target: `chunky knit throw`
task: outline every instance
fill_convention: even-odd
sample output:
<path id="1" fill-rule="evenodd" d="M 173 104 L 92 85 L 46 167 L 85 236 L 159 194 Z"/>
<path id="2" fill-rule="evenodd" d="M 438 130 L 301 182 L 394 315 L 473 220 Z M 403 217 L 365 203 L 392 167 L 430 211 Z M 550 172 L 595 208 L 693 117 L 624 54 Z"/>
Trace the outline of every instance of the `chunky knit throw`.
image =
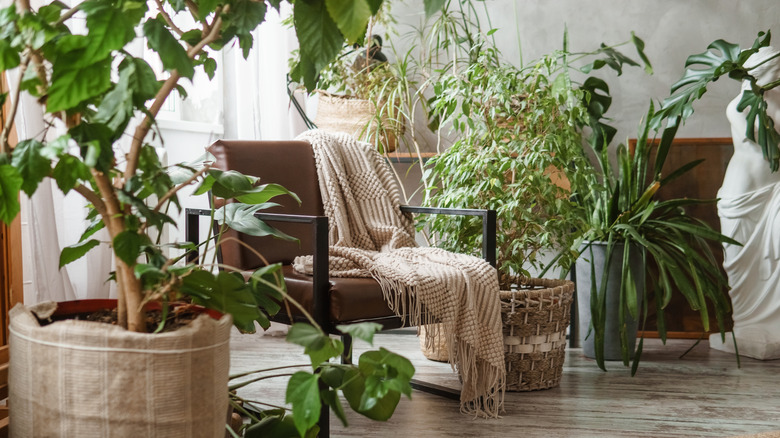
<path id="1" fill-rule="evenodd" d="M 381 155 L 368 144 L 357 141 L 347 134 L 332 134 L 317 130 L 304 133 L 297 139 L 310 142 L 313 148 L 325 213 L 329 217 L 330 259 L 330 276 L 353 277 L 372 277 L 379 282 L 389 306 L 399 316 L 412 325 L 425 325 L 440 321 L 450 350 L 450 363 L 457 369 L 462 381 L 461 412 L 496 418 L 502 408 L 505 377 L 497 271 L 490 264 L 476 257 L 452 253 L 436 248 L 417 247 L 414 237 L 414 225 L 411 216 L 400 211 L 400 191 L 389 167 Z M 293 267 L 300 272 L 312 274 L 312 257 L 297 257 Z M 429 329 L 428 336 L 432 338 L 437 333 Z"/>

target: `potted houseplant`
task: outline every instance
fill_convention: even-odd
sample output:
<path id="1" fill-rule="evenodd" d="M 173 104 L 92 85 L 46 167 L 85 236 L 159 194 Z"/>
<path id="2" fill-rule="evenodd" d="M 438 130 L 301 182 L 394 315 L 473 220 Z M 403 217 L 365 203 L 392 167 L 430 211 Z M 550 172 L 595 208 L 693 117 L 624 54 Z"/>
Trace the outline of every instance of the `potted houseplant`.
<path id="1" fill-rule="evenodd" d="M 705 330 L 709 330 L 708 300 L 714 305 L 720 328 L 723 333 L 723 319 L 729 307 L 726 295 L 727 281 L 716 267 L 709 241 L 739 244 L 717 232 L 701 221 L 686 214 L 684 206 L 707 201 L 689 199 L 655 200 L 654 196 L 658 189 L 696 166 L 701 160 L 690 163 L 666 175 L 660 173 L 677 126 L 670 126 L 664 132 L 655 158 L 651 161 L 650 121 L 655 114 L 652 103 L 647 115 L 643 121 L 633 154 L 622 144 L 617 147 L 617 169 L 612 168 L 606 145 L 595 149 L 598 167 L 591 177 L 590 191 L 578 194 L 577 200 L 584 208 L 586 226 L 572 248 L 579 250 L 577 276 L 582 335 L 594 345 L 585 349 L 595 357 L 600 368 L 605 369 L 604 359 L 621 359 L 627 367 L 633 354 L 632 375 L 637 371 L 644 339 L 635 344 L 637 323 L 646 320 L 649 294 L 655 299 L 659 334 L 665 342 L 664 306 L 675 291 L 683 294 L 693 309 L 699 310 Z M 645 276 L 645 260 L 652 260 L 657 269 L 655 273 Z M 606 347 L 609 342 L 615 343 L 614 347 Z M 607 357 L 605 351 L 617 356 Z"/>
<path id="2" fill-rule="evenodd" d="M 709 84 L 724 75 L 741 82 L 741 91 L 726 107 L 726 115 L 731 125 L 734 153 L 725 171 L 717 206 L 723 233 L 744 243 L 744 247 L 725 245 L 723 266 L 733 287 L 729 292 L 732 304 L 734 328 L 729 339 L 722 334 L 710 334 L 710 347 L 759 359 L 772 359 L 780 356 L 774 318 L 777 292 L 776 281 L 765 273 L 776 271 L 776 257 L 771 256 L 778 240 L 773 225 L 777 211 L 775 202 L 780 164 L 780 136 L 775 125 L 778 115 L 777 106 L 780 77 L 777 48 L 770 46 L 771 34 L 760 32 L 751 46 L 743 50 L 738 45 L 721 40 L 713 41 L 703 53 L 692 55 L 686 60 L 684 76 L 672 86 L 672 95 L 666 99 L 653 120 L 656 125 L 666 122 L 667 129 L 674 129 L 693 113 L 693 103 L 703 96 Z"/>
<path id="3" fill-rule="evenodd" d="M 99 243 L 94 233 L 104 228 L 113 250 L 115 270 L 111 279 L 117 282 L 117 326 L 70 321 L 37 328 L 38 320 L 29 310 L 18 309 L 19 325 L 12 321 L 11 363 L 12 435 L 33 437 L 55 429 L 57 434 L 78 435 L 83 429 L 121 436 L 161 436 L 176 430 L 190 436 L 223 436 L 227 405 L 227 348 L 230 320 L 242 330 L 252 331 L 256 321 L 267 328 L 267 314 L 279 310 L 274 301 L 286 296 L 272 265 L 245 278 L 225 270 L 216 274 L 198 263 L 176 264 L 182 257 L 169 258 L 156 238 L 165 223 L 174 223 L 166 208 L 178 204 L 179 189 L 199 183 L 198 193 L 210 190 L 214 196 L 239 201 L 212 212 L 220 224 L 248 232 L 282 235 L 253 217 L 253 213 L 268 206 L 267 201 L 288 191 L 273 185 L 259 185 L 257 179 L 201 166 L 174 165 L 176 177 L 163 168 L 146 138 L 155 125 L 155 116 L 181 78 L 190 78 L 199 67 L 212 76 L 218 64 L 204 49 L 218 50 L 236 40 L 246 55 L 253 44 L 252 30 L 262 22 L 269 6 L 278 8 L 281 3 L 243 0 L 174 2 L 135 0 L 88 0 L 70 8 L 58 1 L 34 9 L 23 0 L 0 11 L 0 71 L 19 68 L 9 115 L 4 119 L 0 139 L 0 219 L 8 223 L 19 213 L 19 191 L 32 195 L 41 182 L 52 178 L 63 192 L 78 192 L 92 205 L 88 216 L 95 221 L 78 243 L 62 251 L 61 266 L 80 257 Z M 343 40 L 354 40 L 382 2 L 362 2 L 329 11 L 324 1 L 295 2 L 293 12 L 303 59 L 311 68 L 303 75 L 309 79 L 338 52 Z M 323 379 L 320 364 L 340 354 L 343 346 L 317 329 L 303 326 L 291 331 L 290 340 L 305 346 L 314 371 L 290 379 L 293 424 L 300 435 L 316 432 L 319 409 L 309 409 L 323 397 L 340 414 L 338 398 L 339 378 Z M 47 122 L 59 132 L 8 143 L 22 92 L 36 96 Z M 196 335 L 192 326 L 170 333 L 145 333 L 163 327 L 168 315 L 179 313 L 170 305 L 181 300 L 186 308 L 195 303 L 226 314 L 216 322 L 202 316 L 193 324 L 206 328 L 206 340 Z M 357 398 L 396 405 L 383 396 L 407 392 L 409 371 L 403 359 L 401 369 L 390 364 L 372 378 L 395 385 L 386 392 L 355 391 Z M 159 78 L 146 61 L 134 55 L 128 46 L 142 32 L 150 49 L 159 55 L 166 75 Z M 66 338 L 64 349 L 35 358 L 16 346 L 36 344 L 55 349 Z M 147 325 L 145 307 L 156 302 L 164 323 Z M 127 132 L 133 139 L 128 153 L 114 150 L 114 143 Z M 211 412 L 191 410 L 190 400 L 213 400 Z M 193 28 L 177 26 L 176 14 L 190 15 L 196 23 Z M 67 24 L 85 17 L 86 32 L 72 33 Z M 67 387 L 75 375 L 88 376 L 88 383 Z M 90 375 L 89 365 L 102 369 L 101 377 Z M 78 396 L 99 405 L 81 404 L 73 398 Z M 373 328 L 357 327 L 364 339 Z M 322 32 L 306 32 L 316 25 L 326 25 Z M 202 388 L 191 383 L 203 380 L 213 383 Z M 164 395 L 153 392 L 163 386 L 172 390 Z M 83 354 L 97 351 L 93 364 Z M 323 382 L 323 392 L 306 390 Z M 45 377 L 59 378 L 58 384 L 46 384 Z M 154 356 L 166 357 L 162 364 L 151 361 Z M 44 400 L 34 403 L 36 388 Z M 192 367 L 193 363 L 208 363 L 206 368 Z M 78 417 L 87 421 L 79 425 L 71 420 Z M 368 376 L 358 371 L 358 382 Z M 49 313 L 41 310 L 40 317 L 46 319 Z"/>
<path id="4" fill-rule="evenodd" d="M 402 80 L 389 62 L 384 50 L 385 40 L 378 34 L 372 33 L 375 25 L 388 27 L 392 25 L 389 13 L 389 5 L 385 2 L 375 19 L 371 20 L 363 35 L 354 42 L 346 42 L 337 56 L 323 68 L 313 83 L 303 77 L 303 62 L 300 51 L 294 52 L 290 62 L 290 81 L 302 84 L 307 88 L 314 88 L 318 97 L 316 116 L 313 122 L 319 129 L 336 132 L 347 132 L 359 139 L 373 143 L 380 152 L 393 152 L 397 147 L 399 139 L 403 134 L 404 124 L 401 117 L 398 99 L 388 99 L 383 90 L 396 87 Z M 311 122 L 306 114 L 301 111 L 301 115 L 307 122 Z"/>
<path id="5" fill-rule="evenodd" d="M 573 194 L 583 191 L 591 182 L 593 171 L 583 150 L 583 126 L 590 126 L 594 134 L 587 139 L 596 142 L 610 140 L 615 130 L 603 123 L 603 115 L 610 100 L 606 83 L 595 78 L 589 78 L 579 85 L 569 78 L 569 57 L 576 55 L 597 56 L 597 60 L 580 68 L 585 72 L 608 64 L 620 72 L 624 64 L 638 65 L 609 46 L 588 54 L 569 54 L 564 35 L 564 48 L 520 69 L 502 60 L 499 51 L 476 35 L 473 60 L 456 74 L 443 75 L 434 87 L 436 93 L 430 102 L 433 116 L 441 125 L 450 124 L 459 134 L 457 141 L 448 149 L 428 162 L 430 205 L 496 209 L 498 218 L 497 257 L 501 287 L 508 290 L 531 271 L 544 271 L 549 260 L 544 257 L 556 249 L 570 247 L 576 236 L 571 232 L 583 225 L 582 205 L 568 201 Z M 442 216 L 429 218 L 425 225 L 439 244 L 450 250 L 461 251 L 473 248 L 479 236 L 479 223 L 467 218 L 447 218 Z M 552 261 L 566 270 L 573 261 L 577 253 L 566 251 Z M 642 41 L 634 37 L 634 41 L 642 58 Z"/>
<path id="6" fill-rule="evenodd" d="M 713 42 L 707 52 L 689 57 L 686 63 L 686 73 L 672 88 L 673 95 L 666 99 L 657 111 L 651 106 L 641 126 L 635 150 L 632 154 L 621 144 L 617 151 L 617 174 L 611 169 L 606 148 L 596 149 L 603 180 L 593 182 L 594 190 L 582 199 L 589 214 L 589 223 L 583 236 L 587 240 L 605 242 L 603 259 L 618 264 L 616 280 L 596 281 L 596 267 L 586 265 L 583 274 L 595 274 L 589 283 L 592 295 L 590 299 L 595 356 L 599 365 L 603 369 L 605 337 L 618 335 L 620 344 L 620 355 L 626 366 L 634 349 L 627 323 L 629 319 L 646 319 L 648 298 L 636 294 L 635 270 L 629 268 L 630 258 L 637 257 L 652 259 L 657 270 L 646 283 L 656 302 L 659 333 L 664 342 L 666 333 L 662 310 L 675 290 L 683 294 L 693 309 L 699 310 L 705 331 L 709 329 L 707 300 L 713 304 L 719 326 L 721 343 L 725 339 L 724 319 L 730 307 L 727 295 L 728 282 L 716 267 L 708 241 L 740 246 L 739 242 L 718 233 L 703 223 L 685 213 L 684 207 L 693 203 L 714 201 L 676 199 L 659 202 L 652 198 L 660 187 L 696 166 L 701 160 L 690 163 L 666 175 L 661 174 L 667 153 L 681 123 L 693 113 L 693 103 L 703 96 L 709 83 L 724 75 L 750 83 L 743 91 L 740 106 L 750 108 L 745 136 L 759 145 L 770 169 L 776 170 L 778 161 L 778 136 L 768 115 L 764 92 L 776 86 L 776 82 L 759 86 L 746 64 L 750 56 L 769 44 L 770 36 L 761 32 L 750 49 L 740 50 L 738 46 L 721 40 Z M 608 328 L 606 321 L 609 282 L 617 293 L 616 333 Z M 651 145 L 647 134 L 652 131 L 662 133 L 652 162 Z M 632 374 L 636 372 L 642 347 L 641 338 L 634 357 Z M 606 275 L 610 263 L 604 263 L 602 273 Z M 586 258 L 590 252 L 586 243 L 583 253 Z M 643 305 L 645 317 L 639 318 Z M 638 250 L 640 255 L 631 255 Z"/>
<path id="7" fill-rule="evenodd" d="M 574 284 L 530 278 L 530 271 L 542 272 L 556 264 L 566 271 L 578 253 L 569 249 L 577 236 L 574 231 L 585 226 L 583 206 L 570 199 L 587 190 L 595 172 L 582 148 L 586 138 L 581 127 L 589 125 L 592 142 L 610 141 L 615 131 L 602 121 L 611 100 L 606 82 L 591 77 L 579 84 L 570 79 L 570 58 L 589 58 L 593 61 L 579 68 L 585 72 L 608 65 L 620 73 L 624 65 L 639 65 L 605 44 L 595 52 L 583 54 L 568 53 L 566 33 L 563 49 L 545 57 L 525 68 L 517 68 L 502 60 L 499 52 L 483 38 L 474 35 L 473 60 L 455 73 L 445 75 L 433 86 L 436 93 L 430 104 L 439 123 L 451 123 L 461 136 L 451 147 L 428 162 L 430 204 L 448 207 L 490 208 L 497 211 L 497 260 L 501 289 L 519 291 L 503 294 L 505 350 L 508 376 L 513 362 L 526 361 L 521 370 L 544 351 L 554 352 L 545 362 L 556 364 L 560 371 L 565 343 L 555 341 L 564 338 L 569 319 L 567 303 L 571 302 Z M 532 346 L 532 339 L 515 337 L 512 323 L 521 306 L 538 301 L 561 307 L 555 328 L 540 334 L 551 341 L 543 346 Z M 478 243 L 480 224 L 465 218 L 446 218 L 430 217 L 424 225 L 438 244 L 452 250 L 461 251 Z M 514 390 L 540 389 L 556 385 L 558 381 L 528 382 L 520 370 Z M 634 36 L 632 40 L 643 60 L 643 42 Z M 550 257 L 558 249 L 566 249 L 550 263 Z M 535 352 L 525 356 L 514 351 Z M 531 308 L 522 312 L 538 311 Z"/>

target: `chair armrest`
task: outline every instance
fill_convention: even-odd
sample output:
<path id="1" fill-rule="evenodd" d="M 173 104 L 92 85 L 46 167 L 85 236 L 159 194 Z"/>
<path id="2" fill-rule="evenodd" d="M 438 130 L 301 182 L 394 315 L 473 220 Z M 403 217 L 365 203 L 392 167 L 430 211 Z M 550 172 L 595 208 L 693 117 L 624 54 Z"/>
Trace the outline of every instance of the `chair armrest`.
<path id="1" fill-rule="evenodd" d="M 483 239 L 482 244 L 482 255 L 484 259 L 494 267 L 496 267 L 496 211 L 487 209 L 446 208 L 428 207 L 402 205 L 400 208 L 402 212 L 414 213 L 431 214 L 459 215 L 470 216 L 482 216 L 482 235 Z"/>
<path id="2" fill-rule="evenodd" d="M 257 212 L 254 216 L 264 221 L 290 222 L 311 224 L 315 245 L 313 253 L 313 304 L 312 315 L 316 322 L 327 331 L 330 327 L 329 312 L 329 301 L 328 291 L 330 286 L 329 281 L 328 238 L 328 218 L 323 216 L 265 213 Z M 199 216 L 211 216 L 211 210 L 187 208 L 185 212 L 186 217 L 185 226 L 185 237 L 187 241 L 196 244 L 199 238 Z M 187 262 L 197 260 L 198 254 L 197 248 L 187 255 Z"/>

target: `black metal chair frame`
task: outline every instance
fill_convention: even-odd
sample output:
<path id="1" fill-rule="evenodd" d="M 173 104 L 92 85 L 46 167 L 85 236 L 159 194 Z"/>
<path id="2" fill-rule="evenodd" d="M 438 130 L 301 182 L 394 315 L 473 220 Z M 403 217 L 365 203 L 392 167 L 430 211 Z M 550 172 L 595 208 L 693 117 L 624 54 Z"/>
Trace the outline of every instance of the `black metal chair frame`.
<path id="1" fill-rule="evenodd" d="M 342 363 L 351 363 L 352 337 L 337 330 L 329 317 L 330 303 L 329 305 L 328 218 L 323 216 L 264 213 L 255 213 L 256 217 L 264 221 L 273 222 L 289 222 L 311 224 L 314 242 L 313 261 L 313 290 L 312 317 L 328 334 L 339 335 L 344 345 L 344 353 L 341 358 Z M 407 213 L 482 216 L 482 257 L 493 266 L 496 267 L 496 211 L 484 209 L 468 209 L 407 206 L 403 205 L 400 210 Z M 211 216 L 211 210 L 186 208 L 185 237 L 187 241 L 196 244 L 199 240 L 199 224 L 201 216 Z M 413 379 L 411 385 L 414 389 L 459 401 L 460 392 L 456 390 L 431 383 Z M 320 423 L 321 437 L 329 437 L 329 407 L 324 402 L 321 409 Z M 382 324 L 383 330 L 400 327 L 397 316 L 380 319 L 371 319 L 371 322 Z M 307 322 L 306 318 L 302 316 L 291 319 L 288 315 L 280 312 L 271 319 L 288 325 L 295 321 Z M 188 261 L 196 260 L 199 252 L 193 249 L 187 256 Z M 357 323 L 362 321 L 351 321 L 351 323 Z"/>

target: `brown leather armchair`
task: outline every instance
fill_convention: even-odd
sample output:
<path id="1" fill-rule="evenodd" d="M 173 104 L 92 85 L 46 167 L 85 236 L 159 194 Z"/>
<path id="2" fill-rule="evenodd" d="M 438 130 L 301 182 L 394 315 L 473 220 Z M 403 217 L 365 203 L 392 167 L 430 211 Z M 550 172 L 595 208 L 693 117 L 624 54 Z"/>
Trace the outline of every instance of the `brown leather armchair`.
<path id="1" fill-rule="evenodd" d="M 328 277 L 328 221 L 323 209 L 312 148 L 309 143 L 300 141 L 231 141 L 219 140 L 208 148 L 216 159 L 215 167 L 224 170 L 235 170 L 247 175 L 260 177 L 262 183 L 278 183 L 297 194 L 301 201 L 300 206 L 290 197 L 281 197 L 273 200 L 283 205 L 256 215 L 276 228 L 299 239 L 301 242 L 289 242 L 269 237 L 255 237 L 232 231 L 228 233 L 261 253 L 269 263 L 282 262 L 288 294 L 303 306 L 326 332 L 341 336 L 345 346 L 345 354 L 341 361 L 349 363 L 352 338 L 336 330 L 336 325 L 363 322 L 373 322 L 381 324 L 385 330 L 409 325 L 410 321 L 396 315 L 386 304 L 379 284 L 373 278 L 348 278 Z M 494 210 L 446 209 L 402 206 L 402 210 L 414 213 L 474 215 L 483 217 L 483 257 L 495 267 L 495 242 L 496 216 Z M 252 272 L 265 264 L 252 251 L 235 242 L 228 241 L 221 245 L 221 258 L 223 264 Z M 186 209 L 186 235 L 189 242 L 197 242 L 199 216 L 208 215 L 208 210 Z M 314 276 L 299 274 L 292 269 L 291 263 L 296 256 L 314 254 Z M 459 392 L 424 382 L 412 381 L 413 388 L 458 400 Z M 292 319 L 283 311 L 271 319 L 286 324 L 307 320 L 293 306 Z M 328 423 L 327 405 L 323 405 L 323 414 L 320 421 L 321 430 L 327 437 Z"/>

